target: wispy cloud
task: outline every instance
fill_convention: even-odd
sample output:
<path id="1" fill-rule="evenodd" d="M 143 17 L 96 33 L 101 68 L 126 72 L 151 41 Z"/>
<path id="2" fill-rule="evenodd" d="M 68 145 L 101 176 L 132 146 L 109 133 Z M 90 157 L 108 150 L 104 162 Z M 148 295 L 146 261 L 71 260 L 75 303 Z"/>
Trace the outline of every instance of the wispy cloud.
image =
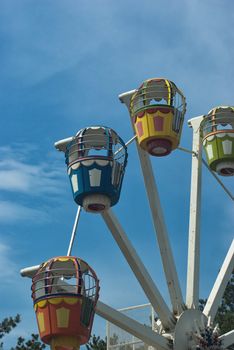
<path id="1" fill-rule="evenodd" d="M 36 220 L 38 222 L 44 222 L 50 219 L 49 218 L 49 217 L 45 210 L 34 209 L 26 206 L 24 205 L 18 204 L 8 201 L 0 201 L 0 223 L 4 223 L 13 224 L 18 221 L 24 221 L 26 220 L 31 222 Z"/>
<path id="2" fill-rule="evenodd" d="M 0 151 L 3 156 L 0 162 L 0 190 L 17 192 L 29 194 L 33 194 L 35 196 L 42 194 L 56 194 L 61 193 L 61 189 L 60 182 L 62 173 L 60 167 L 56 164 L 56 160 L 52 159 L 45 163 L 42 162 L 38 163 L 32 162 L 30 158 L 28 162 L 26 162 L 27 151 L 30 155 L 29 149 L 22 147 L 23 151 L 19 151 L 19 149 L 14 150 L 14 148 L 6 147 L 1 147 Z"/>
<path id="3" fill-rule="evenodd" d="M 0 242 L 0 274 L 1 278 L 3 278 L 5 283 L 10 283 L 8 282 L 12 281 L 12 277 L 18 273 L 17 268 L 17 267 L 11 258 L 11 248 L 7 245 L 3 243 Z M 0 212 L 1 210 L 1 205 L 0 207 Z"/>
<path id="4" fill-rule="evenodd" d="M 18 144 L 13 146 L 0 147 L 0 152 L 2 156 L 0 160 L 0 189 L 2 196 L 0 203 L 0 223 L 5 224 L 13 224 L 20 221 L 26 221 L 30 222 L 35 221 L 43 223 L 49 220 L 49 201 L 63 195 L 63 191 L 65 191 L 66 187 L 62 178 L 65 174 L 64 169 L 61 170 L 61 165 L 54 156 L 45 156 L 42 161 L 38 161 L 37 150 L 36 146 L 28 144 Z M 37 203 L 40 198 L 40 204 Z"/>
<path id="5" fill-rule="evenodd" d="M 25 282 L 20 278 L 19 273 L 20 268 L 14 259 L 15 259 L 16 255 L 14 249 L 17 249 L 14 247 L 9 245 L 8 243 L 1 241 L 0 244 L 0 273 L 1 279 L 3 283 L 0 294 L 1 294 L 1 300 L 6 301 L 2 303 L 1 312 L 1 317 L 2 319 L 9 316 L 14 316 L 19 312 L 22 317 L 22 322 L 11 332 L 3 338 L 4 348 L 10 348 L 15 345 L 19 336 L 25 337 L 29 337 L 31 333 L 35 333 L 36 329 L 36 324 L 35 319 L 32 320 L 33 313 L 25 311 L 25 304 L 24 300 L 26 295 L 30 296 L 30 289 L 28 289 L 24 286 Z M 13 310 L 15 302 L 17 306 L 17 309 Z M 7 306 L 8 300 L 12 302 Z M 13 294 L 15 290 L 16 294 Z"/>

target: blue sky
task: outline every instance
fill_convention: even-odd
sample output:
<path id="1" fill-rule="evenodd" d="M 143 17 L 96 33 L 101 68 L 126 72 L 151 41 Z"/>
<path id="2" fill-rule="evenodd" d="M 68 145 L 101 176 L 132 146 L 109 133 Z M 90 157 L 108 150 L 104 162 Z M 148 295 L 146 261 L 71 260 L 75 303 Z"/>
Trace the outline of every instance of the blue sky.
<path id="1" fill-rule="evenodd" d="M 66 254 L 76 210 L 66 172 L 63 154 L 59 154 L 53 147 L 55 141 L 73 135 L 82 127 L 98 124 L 111 126 L 126 142 L 132 135 L 127 109 L 118 102 L 118 94 L 138 87 L 144 79 L 155 77 L 165 77 L 175 82 L 187 97 L 187 112 L 180 146 L 191 148 L 191 131 L 187 125 L 187 120 L 200 114 L 204 114 L 217 105 L 234 105 L 234 73 L 234 34 L 232 28 L 234 20 L 234 5 L 231 1 L 159 0 L 131 1 L 98 0 L 94 1 L 80 0 L 33 0 L 1 0 L 0 5 L 0 106 L 1 110 L 0 175 L 0 273 L 2 277 L 0 318 L 20 312 L 23 321 L 8 341 L 18 334 L 28 335 L 37 328 L 30 297 L 30 281 L 20 277 L 19 270 L 23 267 L 38 264 L 54 256 Z M 101 300 L 117 308 L 148 302 L 131 271 L 100 217 L 83 212 L 73 253 L 87 261 L 97 272 L 101 285 Z M 191 157 L 187 154 L 176 151 L 163 159 L 152 159 L 180 281 L 185 294 Z M 168 298 L 158 247 L 152 225 L 135 146 L 131 145 L 129 149 L 129 160 L 119 203 L 113 209 L 167 302 Z M 207 171 L 203 169 L 203 177 L 201 239 L 201 298 L 208 295 L 233 237 L 233 205 L 228 197 Z M 94 332 L 105 335 L 104 322 L 96 318 L 94 326 Z M 233 191 L 233 179 L 227 178 L 223 182 Z"/>

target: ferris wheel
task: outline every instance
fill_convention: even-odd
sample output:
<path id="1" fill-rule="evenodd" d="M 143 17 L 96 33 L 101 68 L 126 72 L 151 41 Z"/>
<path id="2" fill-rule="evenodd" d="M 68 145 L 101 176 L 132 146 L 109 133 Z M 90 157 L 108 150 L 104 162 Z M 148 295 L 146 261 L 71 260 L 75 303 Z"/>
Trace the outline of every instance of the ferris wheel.
<path id="1" fill-rule="evenodd" d="M 159 350 L 203 350 L 207 349 L 214 350 L 224 349 L 234 343 L 234 330 L 224 334 L 219 334 L 219 329 L 214 320 L 225 289 L 234 267 L 234 240 L 233 240 L 202 312 L 199 308 L 200 219 L 201 189 L 201 179 L 202 165 L 205 165 L 233 201 L 233 196 L 220 179 L 221 176 L 234 176 L 234 106 L 220 106 L 214 108 L 206 114 L 191 119 L 187 122 L 193 133 L 193 148 L 189 150 L 179 146 L 186 108 L 186 100 L 180 89 L 170 80 L 161 78 L 147 79 L 138 89 L 124 93 L 119 96 L 120 101 L 126 105 L 130 115 L 130 121 L 133 131 L 133 136 L 126 144 L 113 129 L 103 126 L 91 126 L 78 131 L 76 135 L 55 143 L 56 149 L 65 153 L 65 158 L 74 200 L 78 207 L 67 255 L 62 257 L 55 257 L 39 265 L 22 269 L 20 275 L 32 278 L 32 295 L 41 339 L 54 350 L 77 349 L 89 339 L 95 313 L 138 338 L 147 344 Z M 159 318 L 157 322 L 158 327 L 155 331 L 98 300 L 99 292 L 99 281 L 94 270 L 83 260 L 71 255 L 77 228 L 82 209 L 88 212 L 100 214 L 105 222 L 148 299 Z M 111 208 L 118 203 L 128 156 L 127 146 L 135 141 L 160 252 L 172 308 L 169 308 L 164 299 Z M 192 155 L 189 232 L 186 296 L 184 301 L 182 294 L 158 192 L 151 163 L 154 157 L 164 157 L 178 148 Z M 203 147 L 207 160 L 202 159 Z"/>

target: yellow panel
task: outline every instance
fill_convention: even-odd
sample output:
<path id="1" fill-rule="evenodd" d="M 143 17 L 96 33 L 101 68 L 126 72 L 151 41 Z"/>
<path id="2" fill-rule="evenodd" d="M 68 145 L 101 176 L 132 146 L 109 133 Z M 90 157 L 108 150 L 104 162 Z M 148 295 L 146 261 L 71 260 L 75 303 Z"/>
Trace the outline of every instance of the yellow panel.
<path id="1" fill-rule="evenodd" d="M 44 314 L 41 312 L 40 311 L 37 315 L 37 317 L 39 329 L 40 332 L 44 332 L 45 331 L 45 327 Z"/>
<path id="2" fill-rule="evenodd" d="M 68 328 L 69 322 L 69 320 L 70 310 L 66 308 L 63 307 L 56 310 L 57 326 L 58 327 L 64 328 Z"/>
<path id="3" fill-rule="evenodd" d="M 143 135 L 140 137 L 138 134 L 137 128 L 135 128 L 136 132 L 138 136 L 138 141 L 140 145 L 144 148 L 146 147 L 146 143 L 150 140 L 156 138 L 164 138 L 170 140 L 172 143 L 172 147 L 173 149 L 177 147 L 178 146 L 180 134 L 178 134 L 172 130 L 172 125 L 173 119 L 174 117 L 172 112 L 170 112 L 166 114 L 159 111 L 156 112 L 151 114 L 147 113 L 142 117 L 141 118 L 137 117 L 136 122 L 141 122 L 143 131 Z M 164 120 L 163 129 L 162 131 L 155 130 L 154 121 L 154 117 L 157 117 L 155 116 L 163 117 Z"/>
<path id="4" fill-rule="evenodd" d="M 66 297 L 62 298 L 54 298 L 42 300 L 40 301 L 34 305 L 34 310 L 36 311 L 38 307 L 42 308 L 46 306 L 48 302 L 49 303 L 55 305 L 57 305 L 63 302 L 64 302 L 70 305 L 73 305 L 79 302 L 81 304 L 82 304 L 82 300 L 81 298 L 77 298 L 71 297 L 72 298 Z"/>
<path id="5" fill-rule="evenodd" d="M 83 303 L 82 302 L 81 298 L 77 299 L 79 298 L 64 298 L 64 302 L 70 305 L 73 305 L 79 302 L 79 303 Z"/>
<path id="6" fill-rule="evenodd" d="M 139 118 L 139 121 L 141 121 L 143 130 L 143 135 L 140 137 L 139 138 L 140 143 L 142 140 L 150 137 L 150 132 L 148 124 L 148 118 L 146 114 L 144 114 L 146 115 L 141 118 Z M 138 118 L 137 119 L 138 121 Z"/>
<path id="7" fill-rule="evenodd" d="M 45 307 L 47 303 L 47 300 L 42 300 L 40 301 L 36 304 L 36 305 L 41 308 Z"/>
<path id="8" fill-rule="evenodd" d="M 68 257 L 61 257 L 56 259 L 58 261 L 62 261 L 62 262 L 71 260 L 72 261 L 74 260 Z"/>
<path id="9" fill-rule="evenodd" d="M 50 298 L 52 299 L 48 299 L 48 302 L 51 304 L 56 304 L 54 305 L 61 303 L 63 300 L 63 298 Z"/>

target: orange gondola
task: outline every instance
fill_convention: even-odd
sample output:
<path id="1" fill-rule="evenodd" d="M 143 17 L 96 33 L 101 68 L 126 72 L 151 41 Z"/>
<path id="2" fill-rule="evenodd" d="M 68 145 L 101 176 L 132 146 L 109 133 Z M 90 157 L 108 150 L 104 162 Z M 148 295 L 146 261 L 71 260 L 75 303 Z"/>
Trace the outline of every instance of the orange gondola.
<path id="1" fill-rule="evenodd" d="M 87 343 L 89 339 L 92 327 L 95 309 L 99 293 L 99 282 L 95 273 L 85 261 L 75 257 L 66 256 L 64 257 L 55 257 L 42 264 L 32 281 L 32 296 L 34 304 L 40 336 L 43 342 L 51 345 L 51 350 L 75 350 L 79 349 L 80 345 Z"/>

